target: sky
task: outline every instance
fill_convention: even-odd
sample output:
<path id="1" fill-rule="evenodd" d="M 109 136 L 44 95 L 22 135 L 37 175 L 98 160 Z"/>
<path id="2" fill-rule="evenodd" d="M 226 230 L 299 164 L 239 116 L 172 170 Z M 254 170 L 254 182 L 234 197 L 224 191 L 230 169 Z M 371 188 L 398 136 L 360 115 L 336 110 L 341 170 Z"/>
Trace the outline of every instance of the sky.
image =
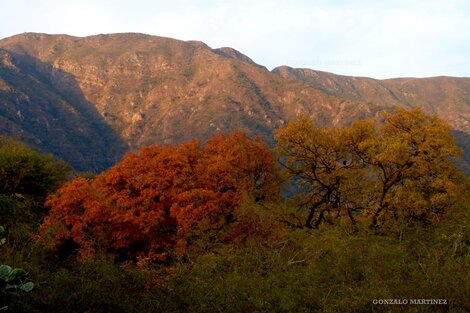
<path id="1" fill-rule="evenodd" d="M 72 0 L 3 0 L 0 13 L 0 39 L 24 32 L 58 33 L 79 36 L 121 32 L 137 32 L 185 40 L 200 40 L 214 48 L 228 46 L 238 50 L 269 69 L 282 65 L 320 70 L 346 75 L 375 77 L 373 78 L 448 76 L 470 77 L 470 1 L 466 0 L 317 0 L 204 0 L 200 1 L 178 0 Z"/>

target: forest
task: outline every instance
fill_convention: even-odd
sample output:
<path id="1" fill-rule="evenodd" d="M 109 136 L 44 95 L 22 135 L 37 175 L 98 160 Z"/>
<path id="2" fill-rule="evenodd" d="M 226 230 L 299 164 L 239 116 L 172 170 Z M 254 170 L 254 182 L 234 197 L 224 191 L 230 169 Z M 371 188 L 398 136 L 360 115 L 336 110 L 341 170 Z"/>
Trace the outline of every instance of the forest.
<path id="1" fill-rule="evenodd" d="M 470 312 L 470 184 L 467 175 L 456 166 L 462 150 L 455 144 L 449 124 L 435 116 L 425 114 L 419 109 L 398 109 L 391 113 L 383 113 L 378 120 L 359 120 L 346 127 L 318 128 L 307 115 L 293 120 L 275 133 L 276 146 L 272 150 L 261 137 L 251 137 L 242 132 L 216 135 L 205 142 L 189 141 L 179 145 L 151 146 L 127 154 L 123 160 L 101 173 L 78 172 L 65 162 L 39 152 L 12 138 L 0 137 L 0 311 L 11 312 L 427 312 Z"/>

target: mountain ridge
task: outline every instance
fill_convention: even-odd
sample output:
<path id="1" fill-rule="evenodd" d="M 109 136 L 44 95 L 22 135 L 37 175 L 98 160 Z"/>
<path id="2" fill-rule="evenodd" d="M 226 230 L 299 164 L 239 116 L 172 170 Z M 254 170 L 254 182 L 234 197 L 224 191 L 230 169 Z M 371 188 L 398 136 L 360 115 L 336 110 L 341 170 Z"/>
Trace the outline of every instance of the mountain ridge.
<path id="1" fill-rule="evenodd" d="M 32 67 L 18 67 L 18 72 L 27 77 L 33 69 L 40 77 L 48 77 L 47 84 L 43 84 L 45 102 L 55 103 L 49 93 L 59 95 L 67 106 L 80 112 L 80 104 L 85 102 L 94 113 L 89 119 L 100 120 L 109 134 L 115 134 L 119 140 L 104 139 L 110 144 L 105 150 L 113 152 L 118 160 L 123 150 L 136 150 L 145 145 L 158 144 L 175 144 L 195 138 L 206 140 L 213 134 L 232 131 L 237 129 L 264 136 L 268 142 L 273 143 L 272 135 L 274 131 L 296 116 L 306 114 L 312 117 L 318 125 L 331 127 L 346 125 L 359 118 L 377 117 L 379 111 L 390 110 L 395 106 L 405 106 L 398 96 L 394 104 L 386 86 L 381 88 L 374 79 L 368 79 L 368 84 L 374 87 L 379 95 L 385 93 L 387 101 L 377 101 L 375 93 L 369 97 L 351 87 L 350 78 L 338 78 L 339 75 L 323 72 L 324 78 L 315 80 L 292 70 L 286 74 L 277 68 L 271 71 L 235 49 L 226 47 L 214 49 L 199 41 L 184 41 L 136 33 L 105 34 L 83 37 L 34 33 L 24 33 L 0 40 L 0 49 L 14 56 L 12 65 L 24 56 L 36 65 Z M 8 70 L 8 60 L 4 61 L 0 70 L 0 94 L 6 100 L 20 86 L 19 82 L 2 83 Z M 470 115 L 461 120 L 452 119 L 455 129 L 470 135 L 470 128 L 466 124 Z M 0 99 L 14 112 L 20 106 L 14 101 L 4 100 Z M 98 145 L 98 135 L 90 131 L 88 142 Z M 86 155 L 88 149 L 84 143 L 79 150 L 81 155 Z M 68 80 L 76 82 L 73 89 L 66 85 Z M 48 121 L 47 114 L 39 113 L 42 119 Z M 9 112 L 8 119 L 14 120 L 18 118 Z M 61 127 L 65 129 L 70 121 L 66 120 Z M 19 128 L 27 126 L 18 122 Z M 29 144 L 35 140 L 25 139 Z"/>
<path id="2" fill-rule="evenodd" d="M 284 66 L 275 68 L 272 72 L 282 77 L 301 81 L 329 95 L 350 100 L 372 102 L 385 107 L 421 107 L 427 114 L 435 114 L 449 122 L 453 128 L 457 143 L 464 148 L 463 158 L 466 163 L 470 162 L 470 152 L 466 135 L 470 134 L 470 78 L 464 77 L 439 76 L 423 78 L 402 77 L 381 80 L 365 77 L 357 77 L 340 75 L 303 68 L 299 69 Z"/>

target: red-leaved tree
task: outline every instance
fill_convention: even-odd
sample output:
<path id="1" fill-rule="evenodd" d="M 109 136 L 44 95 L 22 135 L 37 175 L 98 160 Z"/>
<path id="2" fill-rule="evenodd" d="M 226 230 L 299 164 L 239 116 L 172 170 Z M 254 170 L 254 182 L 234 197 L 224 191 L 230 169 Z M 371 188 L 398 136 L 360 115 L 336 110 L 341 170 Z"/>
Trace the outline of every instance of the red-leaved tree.
<path id="1" fill-rule="evenodd" d="M 93 179 L 78 178 L 64 185 L 56 194 L 49 196 L 46 203 L 50 210 L 48 215 L 40 229 L 40 240 L 44 242 L 52 249 L 58 249 L 66 240 L 71 240 L 79 246 L 79 253 L 82 258 L 92 257 L 98 249 L 115 253 L 124 259 L 135 259 L 158 260 L 166 259 L 176 246 L 186 242 L 187 233 L 200 229 L 207 231 L 224 229 L 237 220 L 234 216 L 237 208 L 248 199 L 256 202 L 277 200 L 279 196 L 280 173 L 272 153 L 263 141 L 257 138 L 249 139 L 243 132 L 211 138 L 203 147 L 196 140 L 177 146 L 155 146 L 144 148 L 138 154 L 130 153 L 117 165 Z"/>

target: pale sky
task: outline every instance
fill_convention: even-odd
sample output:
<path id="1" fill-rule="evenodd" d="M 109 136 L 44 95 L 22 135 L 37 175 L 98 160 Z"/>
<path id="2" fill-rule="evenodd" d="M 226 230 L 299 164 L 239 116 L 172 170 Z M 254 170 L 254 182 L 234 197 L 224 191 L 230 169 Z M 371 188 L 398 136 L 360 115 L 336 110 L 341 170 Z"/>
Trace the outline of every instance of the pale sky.
<path id="1" fill-rule="evenodd" d="M 187 0 L 81 0 L 77 1 L 59 0 L 3 0 L 0 9 L 0 39 L 23 32 L 59 33 L 80 36 L 92 35 L 102 33 L 137 32 L 186 40 L 201 40 L 213 48 L 227 46 L 232 47 L 251 57 L 254 61 L 271 69 L 280 65 L 311 68 L 339 74 L 380 78 L 411 76 L 418 77 L 445 75 L 470 77 L 470 1 L 466 0 L 314 0 L 216 0 L 191 1 Z"/>

